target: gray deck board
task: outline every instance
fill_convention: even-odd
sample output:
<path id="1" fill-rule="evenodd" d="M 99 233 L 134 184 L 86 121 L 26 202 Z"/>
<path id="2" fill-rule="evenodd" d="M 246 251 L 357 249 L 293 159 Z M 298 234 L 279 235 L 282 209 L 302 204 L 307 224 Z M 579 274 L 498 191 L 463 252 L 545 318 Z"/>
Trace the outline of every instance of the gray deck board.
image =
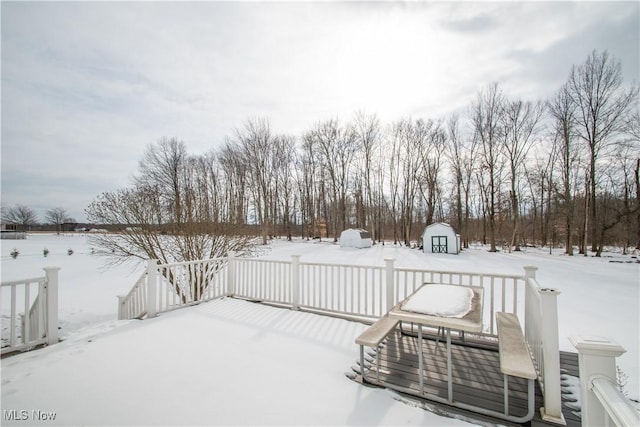
<path id="1" fill-rule="evenodd" d="M 367 373 L 367 381 L 372 384 L 382 386 L 386 383 L 391 384 L 394 388 L 415 398 L 429 400 L 429 395 L 447 399 L 446 343 L 441 340 L 437 345 L 433 336 L 423 340 L 424 362 L 424 385 L 425 395 L 421 395 L 419 388 L 418 365 L 418 338 L 395 330 L 386 340 L 380 350 L 379 358 L 380 366 L 377 366 L 376 357 L 369 357 L 366 365 L 371 368 Z M 504 399 L 503 376 L 500 367 L 497 345 L 484 345 L 480 348 L 475 347 L 473 339 L 464 342 L 459 340 L 452 341 L 452 368 L 454 400 L 468 404 L 502 412 Z M 527 408 L 526 394 L 527 384 L 525 379 L 509 377 L 509 400 L 510 414 L 518 416 L 526 414 Z M 574 376 L 578 375 L 576 353 L 562 353 L 560 357 L 562 372 Z M 536 382 L 535 392 L 536 414 L 533 420 L 525 425 L 544 425 L 539 415 L 539 408 L 543 405 L 541 392 Z M 569 426 L 580 426 L 580 419 L 563 405 L 563 413 Z M 466 412 L 449 406 L 440 404 L 452 412 Z M 512 425 L 504 420 L 495 419 L 495 424 Z M 380 381 L 375 380 L 379 368 Z"/>

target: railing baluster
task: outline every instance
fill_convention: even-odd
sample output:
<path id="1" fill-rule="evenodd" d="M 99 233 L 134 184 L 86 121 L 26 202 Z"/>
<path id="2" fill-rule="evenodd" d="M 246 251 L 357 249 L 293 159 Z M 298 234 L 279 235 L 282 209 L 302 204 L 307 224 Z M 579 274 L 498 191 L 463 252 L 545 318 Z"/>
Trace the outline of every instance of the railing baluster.
<path id="1" fill-rule="evenodd" d="M 494 277 L 491 277 L 490 284 L 491 293 L 490 308 L 490 333 L 493 334 L 495 333 L 494 326 L 494 321 L 495 323 L 494 317 L 495 317 L 494 313 L 495 313 L 494 307 L 495 301 L 495 288 Z M 481 280 L 483 280 L 484 276 L 481 276 Z"/>
<path id="2" fill-rule="evenodd" d="M 22 331 L 22 338 L 23 344 L 26 344 L 30 339 L 30 284 L 25 282 L 25 286 L 24 317 L 24 327 Z"/>
<path id="3" fill-rule="evenodd" d="M 501 311 L 504 312 L 506 311 L 506 295 L 505 278 L 502 278 L 501 283 L 502 294 L 501 303 Z"/>
<path id="4" fill-rule="evenodd" d="M 13 347 L 16 345 L 16 331 L 15 333 L 17 316 L 16 309 L 16 286 L 15 284 L 11 286 L 11 306 L 10 310 L 11 316 L 10 324 L 11 328 L 10 333 L 10 346 Z"/>
<path id="5" fill-rule="evenodd" d="M 513 313 L 517 313 L 518 309 L 517 303 L 518 301 L 518 296 L 516 279 L 514 277 L 512 280 L 513 287 L 512 285 L 513 295 Z"/>

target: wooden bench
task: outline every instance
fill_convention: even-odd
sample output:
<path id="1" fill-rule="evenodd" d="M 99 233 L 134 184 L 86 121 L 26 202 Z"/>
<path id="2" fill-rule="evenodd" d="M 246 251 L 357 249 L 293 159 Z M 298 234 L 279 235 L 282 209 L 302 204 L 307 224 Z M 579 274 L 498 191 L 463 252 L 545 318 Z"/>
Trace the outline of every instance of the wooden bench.
<path id="1" fill-rule="evenodd" d="M 534 366 L 518 319 L 515 314 L 499 312 L 496 315 L 499 348 L 500 366 L 501 371 L 504 375 L 504 413 L 505 417 L 516 422 L 525 422 L 530 420 L 534 414 L 534 381 L 537 377 L 537 373 Z M 511 376 L 528 379 L 528 414 L 523 417 L 511 417 L 509 414 L 509 396 L 508 377 Z"/>
<path id="2" fill-rule="evenodd" d="M 393 319 L 386 314 L 378 320 L 357 337 L 355 341 L 360 347 L 360 369 L 363 380 L 367 380 L 365 373 L 364 358 L 364 347 L 377 348 L 382 342 L 395 328 L 399 322 L 399 320 Z M 376 359 L 377 367 L 376 378 L 379 382 L 380 359 L 379 361 L 379 348 L 376 352 Z"/>

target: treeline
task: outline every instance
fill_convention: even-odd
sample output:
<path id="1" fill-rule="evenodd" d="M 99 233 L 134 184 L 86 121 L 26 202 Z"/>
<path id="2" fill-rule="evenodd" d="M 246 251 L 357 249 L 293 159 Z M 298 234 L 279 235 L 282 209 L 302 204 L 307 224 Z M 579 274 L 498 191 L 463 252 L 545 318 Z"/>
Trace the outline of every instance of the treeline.
<path id="1" fill-rule="evenodd" d="M 182 233 L 187 229 L 209 233 L 213 223 L 221 233 L 259 229 L 264 242 L 275 235 L 334 238 L 346 227 L 368 228 L 375 242 L 389 241 L 409 245 L 418 239 L 425 225 L 440 221 L 451 223 L 460 232 L 465 248 L 472 240 L 487 243 L 493 252 L 504 247 L 517 250 L 523 245 L 563 245 L 571 255 L 576 245 L 581 254 L 590 248 L 599 254 L 605 245 L 640 247 L 640 119 L 637 108 L 638 86 L 623 86 L 620 61 L 603 52 L 592 52 L 582 65 L 572 67 L 566 82 L 549 101 L 534 101 L 508 97 L 496 83 L 480 90 L 465 116 L 453 115 L 444 119 L 406 118 L 383 124 L 376 116 L 358 112 L 349 121 L 336 118 L 319 122 L 301 135 L 288 135 L 274 132 L 266 118 L 249 119 L 218 147 L 203 155 L 189 155 L 182 140 L 164 138 L 147 148 L 132 187 L 99 196 L 87 210 L 89 221 L 108 224 L 169 225 L 173 233 Z"/>
<path id="2" fill-rule="evenodd" d="M 18 204 L 14 206 L 1 208 L 1 215 L 3 226 L 9 229 L 17 231 L 55 231 L 59 233 L 63 231 L 74 231 L 77 224 L 73 218 L 70 218 L 65 208 L 59 207 L 48 209 L 45 213 L 44 222 L 40 223 L 38 216 L 34 209 L 22 204 Z"/>

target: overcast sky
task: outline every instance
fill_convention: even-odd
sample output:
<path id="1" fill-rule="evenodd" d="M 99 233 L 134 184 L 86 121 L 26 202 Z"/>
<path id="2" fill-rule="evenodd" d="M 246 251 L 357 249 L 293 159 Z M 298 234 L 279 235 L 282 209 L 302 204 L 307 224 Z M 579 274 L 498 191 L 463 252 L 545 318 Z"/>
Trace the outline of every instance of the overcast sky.
<path id="1" fill-rule="evenodd" d="M 182 138 L 190 153 L 202 153 L 217 146 L 249 117 L 267 117 L 275 132 L 299 135 L 319 121 L 337 117 L 346 122 L 358 110 L 377 114 L 385 124 L 403 117 L 441 118 L 455 111 L 464 113 L 481 88 L 498 81 L 507 96 L 541 100 L 553 94 L 565 80 L 573 64 L 582 64 L 592 49 L 606 50 L 622 61 L 625 82 L 639 79 L 639 2 L 590 2 L 510 3 L 478 2 L 259 2 L 115 2 L 1 2 L 2 69 L 1 202 L 6 207 L 22 203 L 35 209 L 43 221 L 46 208 L 64 207 L 75 220 L 85 221 L 84 209 L 98 194 L 128 185 L 146 146 L 165 136 Z"/>

